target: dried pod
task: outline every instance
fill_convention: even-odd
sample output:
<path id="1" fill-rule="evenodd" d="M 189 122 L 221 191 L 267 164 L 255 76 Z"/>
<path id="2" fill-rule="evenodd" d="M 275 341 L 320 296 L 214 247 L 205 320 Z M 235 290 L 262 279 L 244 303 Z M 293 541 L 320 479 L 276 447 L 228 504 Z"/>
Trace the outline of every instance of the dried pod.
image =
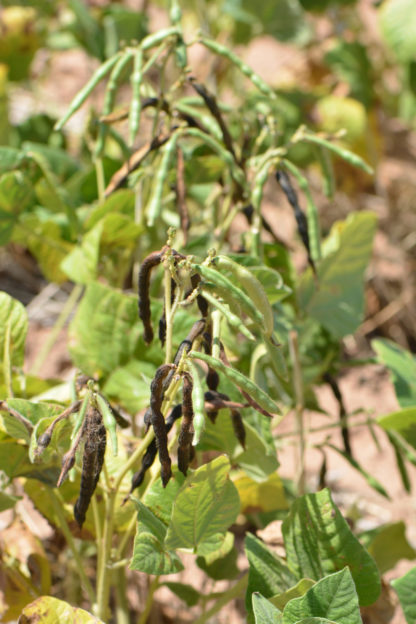
<path id="1" fill-rule="evenodd" d="M 81 529 L 85 520 L 86 515 L 91 499 L 96 488 L 104 460 L 106 444 L 106 432 L 100 412 L 96 408 L 91 408 L 87 415 L 87 421 L 84 434 L 86 438 L 84 448 L 81 478 L 80 491 L 79 496 L 74 506 L 74 517 Z"/>
<path id="2" fill-rule="evenodd" d="M 206 300 L 201 294 L 197 294 L 197 304 L 202 317 L 205 318 L 208 316 L 209 308 L 208 302 Z M 191 281 L 192 289 L 195 290 L 198 286 L 201 281 L 200 275 L 196 273 L 191 276 Z"/>
<path id="3" fill-rule="evenodd" d="M 172 364 L 164 364 L 157 369 L 155 376 L 151 384 L 151 399 L 150 404 L 151 412 L 151 423 L 154 430 L 161 466 L 161 475 L 163 486 L 166 486 L 171 476 L 171 462 L 168 450 L 168 443 L 165 422 L 161 409 L 164 391 L 163 382 L 172 369 Z"/>
<path id="4" fill-rule="evenodd" d="M 193 385 L 192 378 L 189 374 L 185 374 L 183 378 L 183 386 L 182 393 L 183 397 L 182 406 L 182 421 L 181 428 L 178 439 L 178 469 L 186 476 L 187 471 L 190 459 L 190 455 L 194 431 L 193 424 L 193 412 L 192 395 Z"/>
<path id="5" fill-rule="evenodd" d="M 144 259 L 139 270 L 138 283 L 138 300 L 139 316 L 143 323 L 144 329 L 144 340 L 146 344 L 150 344 L 153 339 L 153 329 L 151 323 L 151 317 L 150 298 L 149 291 L 151 270 L 156 266 L 160 264 L 165 249 L 153 252 Z"/>
<path id="6" fill-rule="evenodd" d="M 138 487 L 142 484 L 146 473 L 153 463 L 157 453 L 157 448 L 156 441 L 154 438 L 147 448 L 142 460 L 140 469 L 133 475 L 130 493 L 125 499 L 123 503 L 127 500 L 129 495 Z M 165 422 L 166 434 L 170 431 L 175 421 L 181 417 L 182 413 L 182 405 L 178 404 L 171 411 Z"/>
<path id="7" fill-rule="evenodd" d="M 245 449 L 246 432 L 243 421 L 241 415 L 239 411 L 235 409 L 231 409 L 230 414 L 235 435 L 238 440 L 243 448 Z"/>
<path id="8" fill-rule="evenodd" d="M 304 246 L 307 252 L 308 261 L 314 273 L 316 274 L 316 268 L 313 260 L 311 254 L 310 244 L 307 219 L 299 204 L 297 196 L 290 179 L 286 171 L 280 170 L 276 172 L 275 177 L 286 197 L 293 209 L 297 225 L 298 231 Z"/>

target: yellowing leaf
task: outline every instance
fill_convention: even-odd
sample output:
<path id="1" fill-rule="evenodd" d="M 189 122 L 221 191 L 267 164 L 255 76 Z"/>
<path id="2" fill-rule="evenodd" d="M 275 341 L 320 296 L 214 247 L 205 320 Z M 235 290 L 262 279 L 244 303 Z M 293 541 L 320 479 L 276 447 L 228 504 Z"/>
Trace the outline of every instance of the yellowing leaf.
<path id="1" fill-rule="evenodd" d="M 278 474 L 276 472 L 268 476 L 267 481 L 257 482 L 243 474 L 234 479 L 234 484 L 237 488 L 241 502 L 241 511 L 246 512 L 261 511 L 265 512 L 288 508 L 288 504 L 286 500 L 282 483 Z"/>

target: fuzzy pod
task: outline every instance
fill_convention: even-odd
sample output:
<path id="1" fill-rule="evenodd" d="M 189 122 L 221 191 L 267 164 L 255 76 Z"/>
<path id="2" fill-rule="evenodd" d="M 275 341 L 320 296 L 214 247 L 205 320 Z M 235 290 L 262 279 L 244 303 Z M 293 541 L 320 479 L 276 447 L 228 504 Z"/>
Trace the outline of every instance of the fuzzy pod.
<path id="1" fill-rule="evenodd" d="M 85 434 L 86 438 L 84 446 L 81 477 L 80 490 L 79 495 L 74 506 L 74 516 L 77 523 L 81 529 L 85 521 L 87 511 L 92 497 L 96 488 L 103 464 L 106 445 L 106 432 L 100 412 L 96 408 L 91 408 L 88 413 L 86 430 Z"/>
<path id="2" fill-rule="evenodd" d="M 156 439 L 154 439 L 147 448 L 142 460 L 140 469 L 133 475 L 132 480 L 130 494 L 141 485 L 148 469 L 152 466 L 157 453 L 157 448 Z M 171 411 L 165 422 L 166 433 L 169 433 L 175 421 L 181 417 L 182 413 L 182 405 L 178 403 Z"/>
<path id="3" fill-rule="evenodd" d="M 146 344 L 150 344 L 153 339 L 153 330 L 151 322 L 151 317 L 150 298 L 149 291 L 151 270 L 156 266 L 160 264 L 164 251 L 165 250 L 159 250 L 151 253 L 144 259 L 140 267 L 138 279 L 138 300 L 139 316 L 143 323 L 144 329 L 144 340 Z"/>
<path id="4" fill-rule="evenodd" d="M 164 391 L 163 383 L 166 378 L 172 369 L 172 364 L 163 364 L 157 370 L 155 376 L 151 383 L 151 394 L 150 407 L 152 412 L 151 417 L 151 423 L 154 430 L 161 468 L 161 476 L 163 485 L 165 488 L 171 476 L 171 461 L 168 450 L 168 441 L 164 418 L 161 409 Z"/>
<path id="5" fill-rule="evenodd" d="M 238 441 L 245 450 L 246 432 L 242 418 L 239 410 L 231 409 L 230 414 L 234 432 Z"/>
<path id="6" fill-rule="evenodd" d="M 189 374 L 185 374 L 183 378 L 182 399 L 182 421 L 181 428 L 178 439 L 178 469 L 186 476 L 190 458 L 190 454 L 194 432 L 193 423 L 193 415 L 194 417 L 192 398 L 193 385 L 192 378 Z"/>

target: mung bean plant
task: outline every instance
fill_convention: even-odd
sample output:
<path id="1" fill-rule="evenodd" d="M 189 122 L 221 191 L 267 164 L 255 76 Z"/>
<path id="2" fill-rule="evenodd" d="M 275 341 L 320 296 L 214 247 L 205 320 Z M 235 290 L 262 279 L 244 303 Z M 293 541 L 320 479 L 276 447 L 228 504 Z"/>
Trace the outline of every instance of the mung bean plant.
<path id="1" fill-rule="evenodd" d="M 359 539 L 332 499 L 325 480 L 326 452 L 331 447 L 356 469 L 382 497 L 389 497 L 387 488 L 362 468 L 349 438 L 351 428 L 365 424 L 373 430 L 378 425 L 367 413 L 347 414 L 336 378 L 341 369 L 353 364 L 343 358 L 342 340 L 360 326 L 364 311 L 364 274 L 370 258 L 377 218 L 371 211 L 355 211 L 323 236 L 315 193 L 296 155 L 300 145 L 320 169 L 323 192 L 333 193 L 332 159 L 343 160 L 371 177 L 371 167 L 342 143 L 342 133 L 319 132 L 310 123 L 291 129 L 285 120 L 287 102 L 225 44 L 201 32 L 185 32 L 179 3 L 172 0 L 168 27 L 120 45 L 99 66 L 55 125 L 55 136 L 63 137 L 67 123 L 100 88 L 102 105 L 89 113 L 78 159 L 65 149 L 34 142 L 1 149 L 0 199 L 4 216 L 0 241 L 22 245 L 35 257 L 45 278 L 58 284 L 71 283 L 70 294 L 49 337 L 29 372 L 23 367 L 28 318 L 24 305 L 3 291 L 0 295 L 1 410 L 0 431 L 1 510 L 13 509 L 20 498 L 29 499 L 59 537 L 53 551 L 64 563 L 62 572 L 39 541 L 28 546 L 35 568 L 13 556 L 10 548 L 1 544 L 5 583 L 3 621 L 50 623 L 60 621 L 146 623 L 157 601 L 158 588 L 165 586 L 192 610 L 195 623 L 211 622 L 230 601 L 245 597 L 245 620 L 257 623 L 360 622 L 360 607 L 374 604 L 382 590 L 383 552 L 391 526 Z M 327 383 L 339 404 L 339 421 L 330 420 L 324 431 L 342 430 L 342 445 L 336 446 L 328 435 L 319 446 L 323 459 L 320 491 L 312 491 L 307 479 L 305 460 L 308 438 L 306 411 L 318 408 L 314 388 Z M 379 422 L 393 444 L 405 488 L 411 488 L 406 465 L 415 462 L 414 444 L 404 425 L 414 412 L 414 393 L 401 412 Z M 55 339 L 67 322 L 70 354 L 74 372 L 70 380 L 42 379 L 41 371 Z M 190 556 L 212 587 L 218 579 L 228 581 L 227 589 L 206 591 L 168 576 L 182 572 Z M 294 444 L 298 469 L 290 484 L 279 477 L 279 452 L 284 443 Z M 254 534 L 274 520 L 282 520 L 283 554 L 278 554 Z M 203 81 L 191 64 L 193 47 L 202 47 L 214 75 Z M 290 244 L 279 227 L 279 213 L 288 206 L 298 233 Z M 395 346 L 379 340 L 374 347 L 384 365 L 398 367 Z M 394 583 L 405 610 L 412 608 L 408 589 L 415 569 Z M 214 67 L 221 67 L 239 100 L 237 106 L 225 98 Z M 145 579 L 138 609 L 129 604 L 127 587 Z M 294 427 L 284 440 L 279 435 L 278 423 L 293 414 Z M 301 253 L 304 269 L 297 273 L 293 260 L 293 247 Z M 243 526 L 245 565 L 237 562 Z M 400 357 L 414 365 L 413 357 L 400 351 Z M 266 198 L 274 213 L 263 211 Z"/>

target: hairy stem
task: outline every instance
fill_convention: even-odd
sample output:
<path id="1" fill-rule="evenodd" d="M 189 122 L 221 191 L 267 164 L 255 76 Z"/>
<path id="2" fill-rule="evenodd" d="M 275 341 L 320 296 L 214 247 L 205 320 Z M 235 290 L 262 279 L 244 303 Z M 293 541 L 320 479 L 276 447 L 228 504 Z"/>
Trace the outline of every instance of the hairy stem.
<path id="1" fill-rule="evenodd" d="M 142 612 L 138 621 L 138 624 L 146 624 L 152 606 L 153 600 L 153 596 L 159 585 L 159 576 L 156 576 L 150 584 L 148 591 L 144 608 L 143 612 Z"/>
<path id="2" fill-rule="evenodd" d="M 225 592 L 221 596 L 210 609 L 205 612 L 198 618 L 194 622 L 194 624 L 204 624 L 208 621 L 217 613 L 227 604 L 232 600 L 241 596 L 245 591 L 247 587 L 248 579 L 248 573 L 246 573 L 238 582 Z"/>
<path id="3" fill-rule="evenodd" d="M 303 383 L 298 346 L 298 336 L 296 330 L 289 332 L 289 347 L 290 357 L 292 361 L 293 373 L 293 384 L 296 403 L 295 412 L 297 422 L 298 436 L 299 471 L 297 481 L 299 496 L 305 493 L 305 463 L 306 437 L 304 421 L 304 406 Z"/>

